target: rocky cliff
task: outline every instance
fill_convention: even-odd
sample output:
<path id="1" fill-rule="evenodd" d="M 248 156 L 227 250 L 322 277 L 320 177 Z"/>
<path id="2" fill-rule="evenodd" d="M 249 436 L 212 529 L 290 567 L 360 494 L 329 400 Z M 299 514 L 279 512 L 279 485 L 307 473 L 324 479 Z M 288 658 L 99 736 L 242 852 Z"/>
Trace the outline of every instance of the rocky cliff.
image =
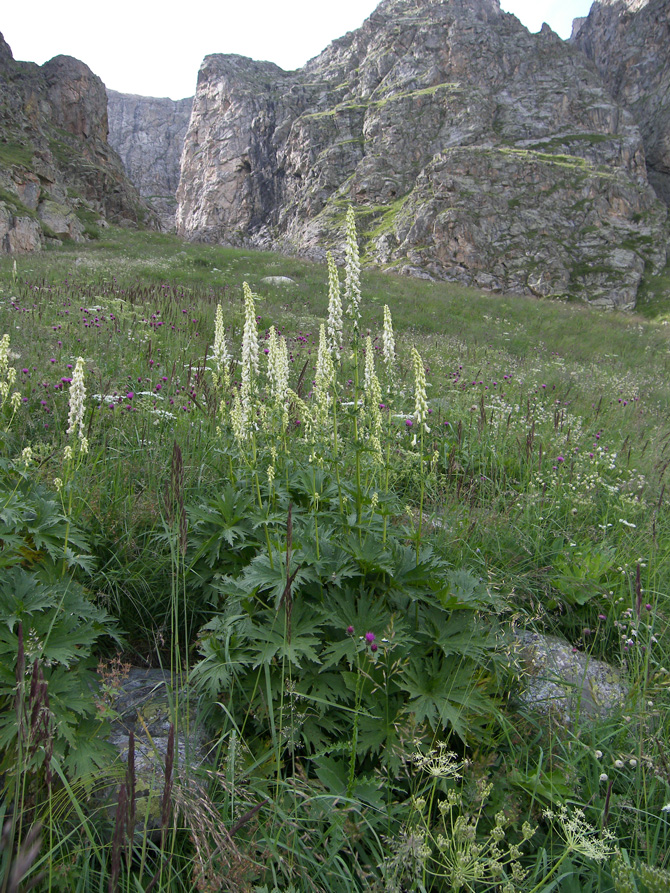
<path id="1" fill-rule="evenodd" d="M 642 133 L 649 181 L 666 204 L 670 205 L 670 0 L 595 0 L 588 16 L 573 36 L 574 43 L 594 61 L 615 98 L 630 110 Z"/>
<path id="2" fill-rule="evenodd" d="M 120 159 L 107 143 L 107 99 L 103 83 L 85 64 L 68 56 L 58 56 L 43 65 L 15 61 L 9 47 L 0 33 L 0 252 L 16 253 L 40 248 L 48 238 L 80 240 L 95 227 L 108 221 L 134 225 L 148 214 L 136 190 L 124 173 Z"/>
<path id="3" fill-rule="evenodd" d="M 643 271 L 665 263 L 665 211 L 647 182 L 644 148 L 635 121 L 608 93 L 592 64 L 545 26 L 539 34 L 530 34 L 515 17 L 501 12 L 497 0 L 384 0 L 360 29 L 341 38 L 296 73 L 238 56 L 209 55 L 202 64 L 184 148 L 176 227 L 184 236 L 236 245 L 273 247 L 314 256 L 340 244 L 345 207 L 353 202 L 366 260 L 385 268 L 505 290 L 545 295 L 572 295 L 606 306 L 633 307 Z"/>
<path id="4" fill-rule="evenodd" d="M 185 136 L 188 128 L 192 104 L 192 97 L 176 101 L 166 98 L 155 98 L 119 93 L 108 89 L 109 142 L 119 155 L 131 180 L 138 188 L 142 196 L 158 214 L 162 228 L 169 231 L 175 229 L 176 193 L 179 182 L 181 155 Z"/>

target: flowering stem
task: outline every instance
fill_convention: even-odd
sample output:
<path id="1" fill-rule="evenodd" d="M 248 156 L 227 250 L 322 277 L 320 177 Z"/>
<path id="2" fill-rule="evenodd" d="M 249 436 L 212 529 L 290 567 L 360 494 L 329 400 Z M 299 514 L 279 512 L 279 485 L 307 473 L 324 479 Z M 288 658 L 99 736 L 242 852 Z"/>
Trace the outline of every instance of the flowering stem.
<path id="1" fill-rule="evenodd" d="M 568 846 L 566 848 L 561 856 L 551 869 L 529 893 L 537 893 L 538 890 L 545 885 L 548 880 L 557 870 L 570 853 L 572 848 Z"/>
<path id="2" fill-rule="evenodd" d="M 358 367 L 358 343 L 357 332 L 354 335 L 354 439 L 356 463 L 356 512 L 357 524 L 359 527 L 359 540 L 360 538 L 360 525 L 362 505 L 361 483 L 360 449 L 359 438 L 358 415 L 359 372 Z"/>
<path id="3" fill-rule="evenodd" d="M 419 460 L 420 482 L 420 498 L 419 513 L 418 534 L 416 542 L 416 563 L 418 566 L 419 558 L 419 554 L 422 532 L 423 507 L 425 486 L 423 474 L 424 435 L 424 429 L 422 424 L 421 428 L 420 439 L 420 453 Z"/>
<path id="4" fill-rule="evenodd" d="M 357 750 L 359 713 L 362 696 L 363 680 L 357 653 L 356 659 L 358 672 L 356 685 L 354 723 L 353 724 L 351 750 L 350 754 L 349 771 L 347 790 L 347 796 L 351 797 L 354 786 L 356 756 Z"/>

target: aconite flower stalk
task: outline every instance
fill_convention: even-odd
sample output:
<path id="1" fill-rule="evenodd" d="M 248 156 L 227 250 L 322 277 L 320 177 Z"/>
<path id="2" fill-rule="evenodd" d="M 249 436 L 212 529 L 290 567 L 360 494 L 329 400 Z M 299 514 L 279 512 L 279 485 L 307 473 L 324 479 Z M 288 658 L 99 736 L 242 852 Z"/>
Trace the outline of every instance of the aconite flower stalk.
<path id="1" fill-rule="evenodd" d="M 231 357 L 228 351 L 224 326 L 222 309 L 221 304 L 217 305 L 215 320 L 215 334 L 212 352 L 212 357 L 215 369 L 213 376 L 215 386 L 221 384 L 225 391 L 229 384 L 229 378 L 228 367 Z"/>
<path id="2" fill-rule="evenodd" d="M 416 446 L 418 438 L 419 447 L 420 497 L 418 534 L 416 542 L 416 559 L 418 563 L 421 538 L 425 484 L 423 476 L 424 442 L 424 433 L 429 433 L 430 429 L 427 424 L 428 408 L 426 392 L 426 384 L 425 369 L 419 352 L 413 346 L 412 355 L 414 378 L 414 388 L 415 406 L 413 418 L 417 427 L 412 443 Z"/>
<path id="3" fill-rule="evenodd" d="M 84 361 L 82 357 L 77 358 L 69 393 L 69 409 L 67 435 L 76 434 L 81 452 L 86 453 L 88 449 L 88 444 L 84 434 L 84 422 L 86 390 L 84 380 Z"/>
<path id="4" fill-rule="evenodd" d="M 344 295 L 347 306 L 346 311 L 353 325 L 354 392 L 353 409 L 354 438 L 356 477 L 356 508 L 357 522 L 360 522 L 362 503 L 360 457 L 361 447 L 359 439 L 359 367 L 358 363 L 359 355 L 360 301 L 361 296 L 360 287 L 360 263 L 354 210 L 350 204 L 347 211 L 346 220 L 345 247 L 345 291 Z"/>
<path id="5" fill-rule="evenodd" d="M 353 323 L 355 336 L 358 335 L 360 320 L 360 301 L 361 297 L 360 284 L 360 263 L 354 209 L 349 204 L 346 217 L 345 269 L 345 302 L 347 306 L 347 312 Z"/>
<path id="6" fill-rule="evenodd" d="M 289 375 L 289 368 L 288 351 L 285 338 L 277 336 L 274 324 L 270 329 L 268 343 L 267 364 L 268 362 L 267 374 L 270 396 L 274 414 L 278 418 L 281 432 L 285 436 L 288 423 L 287 398 Z"/>
<path id="7" fill-rule="evenodd" d="M 373 345 L 371 337 L 367 335 L 366 344 L 364 385 L 366 412 L 370 441 L 374 458 L 379 465 L 383 465 L 383 457 L 381 447 L 382 417 L 380 405 L 382 399 L 381 386 L 375 370 Z"/>
<path id="8" fill-rule="evenodd" d="M 333 357 L 339 358 L 341 349 L 343 345 L 343 315 L 339 275 L 331 253 L 327 252 L 328 273 L 329 281 L 329 296 L 327 329 L 329 349 Z"/>
<path id="9" fill-rule="evenodd" d="M 388 305 L 384 305 L 384 315 L 382 341 L 382 353 L 386 375 L 387 385 L 387 392 L 389 395 L 392 393 L 395 380 L 395 372 L 396 354 L 395 341 L 391 314 Z"/>
<path id="10" fill-rule="evenodd" d="M 6 333 L 0 341 L 0 411 L 4 407 L 8 399 L 12 410 L 12 415 L 7 427 L 11 427 L 11 420 L 16 412 L 21 402 L 21 396 L 18 391 L 14 391 L 10 396 L 10 392 L 16 378 L 16 369 L 9 365 L 9 353 L 10 337 Z"/>
<path id="11" fill-rule="evenodd" d="M 245 305 L 245 319 L 243 333 L 241 373 L 241 383 L 239 401 L 239 408 L 241 412 L 235 431 L 236 438 L 241 441 L 247 439 L 250 433 L 250 424 L 253 408 L 253 400 L 255 385 L 258 374 L 258 344 L 257 325 L 254 299 L 249 285 L 244 281 L 243 286 Z"/>

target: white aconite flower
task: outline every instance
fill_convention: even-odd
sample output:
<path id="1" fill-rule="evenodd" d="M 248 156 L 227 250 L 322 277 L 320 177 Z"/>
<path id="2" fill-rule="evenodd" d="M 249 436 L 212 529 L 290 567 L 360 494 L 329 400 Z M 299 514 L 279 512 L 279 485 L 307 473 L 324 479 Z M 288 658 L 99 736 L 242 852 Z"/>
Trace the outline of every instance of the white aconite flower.
<path id="1" fill-rule="evenodd" d="M 382 418 L 380 406 L 382 397 L 380 384 L 375 371 L 374 360 L 374 354 L 371 337 L 367 336 L 366 344 L 364 386 L 366 413 L 370 430 L 372 450 L 376 460 L 381 464 L 383 460 L 380 438 L 382 427 Z"/>
<path id="2" fill-rule="evenodd" d="M 222 308 L 220 304 L 217 307 L 215 321 L 215 335 L 212 356 L 216 370 L 217 375 L 221 376 L 227 368 L 231 358 L 228 352 L 225 334 L 225 330 L 223 320 Z"/>
<path id="3" fill-rule="evenodd" d="M 0 377 L 6 378 L 9 367 L 9 353 L 10 339 L 9 334 L 5 333 L 0 341 Z"/>
<path id="4" fill-rule="evenodd" d="M 388 305 L 384 305 L 384 311 L 383 334 L 383 356 L 389 387 L 395 378 L 395 364 L 396 360 L 395 353 L 395 342 L 391 314 Z"/>
<path id="5" fill-rule="evenodd" d="M 427 424 L 428 410 L 426 391 L 426 382 L 424 365 L 420 355 L 414 346 L 412 352 L 415 386 L 414 390 L 415 394 L 415 408 L 413 416 L 415 423 L 427 433 L 429 433 L 430 429 Z"/>
<path id="6" fill-rule="evenodd" d="M 360 300 L 361 296 L 360 285 L 360 263 L 355 218 L 353 207 L 349 205 L 346 217 L 345 271 L 345 301 L 347 305 L 347 312 L 353 322 L 355 330 L 358 330 L 360 318 Z"/>
<path id="7" fill-rule="evenodd" d="M 330 251 L 327 255 L 329 283 L 329 299 L 327 329 L 329 350 L 335 357 L 339 356 L 339 351 L 343 344 L 343 324 L 341 292 L 338 272 Z"/>
<path id="8" fill-rule="evenodd" d="M 242 429 L 246 430 L 248 421 L 251 415 L 252 407 L 252 399 L 255 380 L 258 374 L 258 339 L 255 306 L 253 296 L 248 284 L 244 282 L 243 287 L 245 302 L 245 318 L 243 334 L 240 403 L 241 416 L 238 421 Z"/>
<path id="9" fill-rule="evenodd" d="M 68 420 L 68 427 L 66 432 L 68 436 L 75 432 L 80 441 L 84 437 L 83 424 L 85 408 L 85 404 L 86 390 L 84 382 L 84 361 L 82 357 L 78 357 L 75 367 L 72 380 L 69 391 L 69 398 L 70 406 Z"/>

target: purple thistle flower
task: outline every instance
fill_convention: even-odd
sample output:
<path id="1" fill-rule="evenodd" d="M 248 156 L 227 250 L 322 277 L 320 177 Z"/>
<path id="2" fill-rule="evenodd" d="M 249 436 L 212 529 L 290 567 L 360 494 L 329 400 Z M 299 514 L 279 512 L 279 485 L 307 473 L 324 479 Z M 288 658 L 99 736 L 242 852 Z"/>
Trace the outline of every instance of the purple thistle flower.
<path id="1" fill-rule="evenodd" d="M 376 638 L 375 634 L 370 631 L 365 634 L 365 638 L 366 642 L 370 644 L 374 643 L 374 642 Z"/>
<path id="2" fill-rule="evenodd" d="M 355 631 L 353 626 L 351 625 L 349 626 L 348 626 L 346 631 L 347 633 L 347 635 L 353 635 Z"/>

